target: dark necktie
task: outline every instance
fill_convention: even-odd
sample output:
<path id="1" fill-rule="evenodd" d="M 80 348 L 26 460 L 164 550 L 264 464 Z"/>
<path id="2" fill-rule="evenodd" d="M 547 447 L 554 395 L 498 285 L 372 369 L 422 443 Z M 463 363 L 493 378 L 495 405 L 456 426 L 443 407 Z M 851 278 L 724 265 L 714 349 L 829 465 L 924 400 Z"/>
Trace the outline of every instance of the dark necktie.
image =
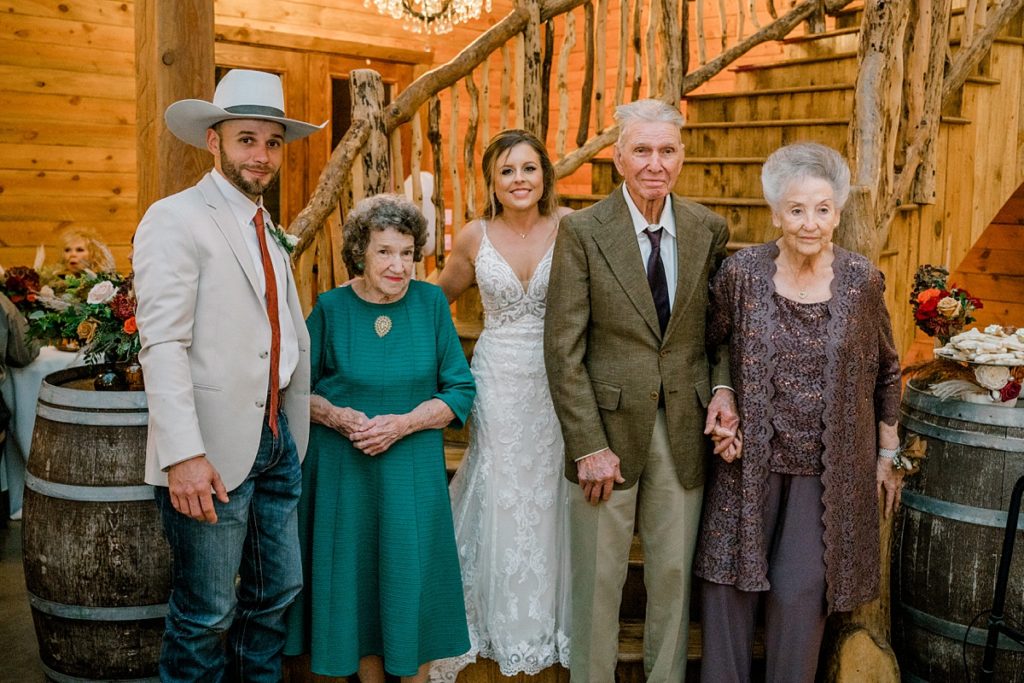
<path id="1" fill-rule="evenodd" d="M 652 294 L 662 334 L 664 334 L 670 315 L 670 307 L 666 274 L 660 251 L 660 245 L 663 234 L 663 228 L 652 226 L 644 230 L 651 244 L 651 252 L 647 262 L 647 277 Z"/>
<path id="2" fill-rule="evenodd" d="M 271 330 L 270 371 L 268 391 L 269 401 L 269 425 L 274 435 L 278 435 L 277 415 L 279 404 L 279 389 L 280 341 L 280 329 L 277 284 L 273 265 L 268 248 L 262 209 L 258 209 L 253 220 L 258 237 L 260 248 L 262 265 L 266 284 L 266 300 L 267 312 Z"/>

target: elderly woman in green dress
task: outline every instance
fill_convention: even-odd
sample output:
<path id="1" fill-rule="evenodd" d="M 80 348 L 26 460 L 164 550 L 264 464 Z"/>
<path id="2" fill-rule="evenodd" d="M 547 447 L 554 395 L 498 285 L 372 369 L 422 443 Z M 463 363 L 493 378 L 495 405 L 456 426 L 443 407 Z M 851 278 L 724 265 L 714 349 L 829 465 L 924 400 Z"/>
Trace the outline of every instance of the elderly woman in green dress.
<path id="1" fill-rule="evenodd" d="M 355 278 L 349 285 L 321 294 L 307 321 L 312 345 L 311 438 L 303 469 L 300 527 L 306 576 L 304 591 L 289 615 L 289 654 L 310 651 L 313 672 L 336 677 L 358 673 L 362 683 L 383 682 L 385 672 L 413 682 L 425 679 L 431 660 L 459 655 L 470 649 L 443 454 L 442 429 L 450 423 L 461 424 L 468 415 L 476 390 L 441 289 L 411 278 L 426 238 L 426 221 L 410 201 L 395 195 L 379 195 L 360 202 L 345 224 L 343 258 Z"/>

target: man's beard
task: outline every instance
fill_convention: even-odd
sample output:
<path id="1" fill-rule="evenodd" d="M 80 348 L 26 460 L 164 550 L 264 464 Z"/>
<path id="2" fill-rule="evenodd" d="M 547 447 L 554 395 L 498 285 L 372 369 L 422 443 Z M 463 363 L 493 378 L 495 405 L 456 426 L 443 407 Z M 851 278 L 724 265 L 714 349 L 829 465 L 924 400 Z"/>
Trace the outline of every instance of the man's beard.
<path id="1" fill-rule="evenodd" d="M 271 177 L 264 183 L 261 183 L 259 179 L 248 180 L 242 174 L 242 169 L 231 162 L 223 150 L 220 151 L 221 169 L 225 177 L 234 185 L 243 192 L 252 196 L 260 196 L 277 180 L 280 170 L 275 171 Z"/>

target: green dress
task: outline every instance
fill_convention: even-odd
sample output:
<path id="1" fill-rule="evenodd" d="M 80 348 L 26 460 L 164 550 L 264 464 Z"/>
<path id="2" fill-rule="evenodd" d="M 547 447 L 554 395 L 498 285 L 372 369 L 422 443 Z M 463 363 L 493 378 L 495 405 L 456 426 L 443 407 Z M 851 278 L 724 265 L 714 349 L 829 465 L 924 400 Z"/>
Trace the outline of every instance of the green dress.
<path id="1" fill-rule="evenodd" d="M 289 612 L 286 654 L 311 653 L 313 672 L 333 677 L 356 673 L 361 656 L 382 655 L 387 673 L 412 677 L 422 663 L 461 654 L 469 649 L 463 594 L 448 491 L 441 430 L 423 430 L 404 437 L 382 455 L 367 457 L 336 431 L 314 423 L 303 468 L 303 486 L 298 512 L 306 586 Z M 468 416 L 476 390 L 442 291 L 433 285 L 413 280 L 404 298 L 392 304 L 373 304 L 363 301 L 347 286 L 321 294 L 307 321 L 311 337 L 312 391 L 335 405 L 359 410 L 369 416 L 407 413 L 424 401 L 436 397 L 448 404 L 460 425 Z M 383 315 L 391 320 L 391 330 L 379 337 L 374 324 Z"/>

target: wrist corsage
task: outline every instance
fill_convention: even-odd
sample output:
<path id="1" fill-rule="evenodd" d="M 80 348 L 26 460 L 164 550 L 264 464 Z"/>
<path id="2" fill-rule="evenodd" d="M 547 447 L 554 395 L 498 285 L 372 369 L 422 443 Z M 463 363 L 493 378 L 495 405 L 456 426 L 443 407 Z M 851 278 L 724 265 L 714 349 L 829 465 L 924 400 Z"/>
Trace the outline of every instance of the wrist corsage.
<path id="1" fill-rule="evenodd" d="M 902 456 L 901 449 L 897 448 L 892 449 L 886 448 L 879 448 L 878 453 L 879 457 L 891 460 L 894 469 L 899 470 L 909 469 L 909 464 Z"/>

